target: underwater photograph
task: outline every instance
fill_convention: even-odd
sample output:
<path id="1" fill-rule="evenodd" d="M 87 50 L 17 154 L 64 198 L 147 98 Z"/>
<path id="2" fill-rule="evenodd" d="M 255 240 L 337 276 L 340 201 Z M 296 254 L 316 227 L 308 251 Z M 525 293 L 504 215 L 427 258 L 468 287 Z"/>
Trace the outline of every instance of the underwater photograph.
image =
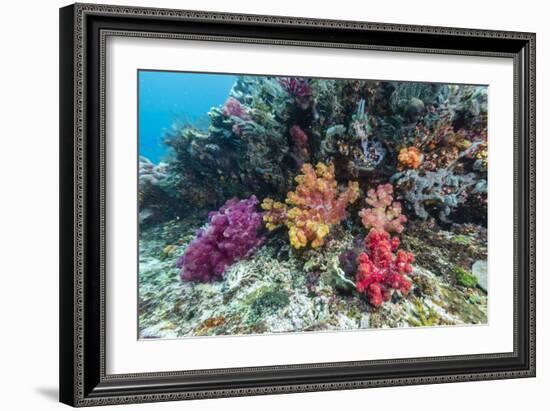
<path id="1" fill-rule="evenodd" d="M 488 322 L 487 250 L 488 86 L 378 80 L 138 70 L 138 203 L 139 245 L 138 284 L 138 330 L 140 339 L 363 330 L 367 329 L 481 325 Z"/>

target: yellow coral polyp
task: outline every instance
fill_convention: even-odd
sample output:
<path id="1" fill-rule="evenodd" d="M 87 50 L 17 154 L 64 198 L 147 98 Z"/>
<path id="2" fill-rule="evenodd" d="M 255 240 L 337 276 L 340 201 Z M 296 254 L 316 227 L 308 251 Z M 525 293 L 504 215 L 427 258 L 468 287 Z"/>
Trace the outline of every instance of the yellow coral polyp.
<path id="1" fill-rule="evenodd" d="M 261 208 L 267 212 L 263 216 L 263 220 L 266 224 L 266 228 L 271 232 L 285 222 L 284 221 L 286 215 L 287 207 L 284 203 L 276 202 L 270 198 L 265 198 L 261 204 Z"/>
<path id="2" fill-rule="evenodd" d="M 359 198 L 360 194 L 359 186 L 358 182 L 352 181 L 348 183 L 348 190 L 350 197 L 349 203 L 351 204 L 353 203 Z"/>
<path id="3" fill-rule="evenodd" d="M 329 230 L 330 232 L 329 227 L 327 224 L 320 224 L 316 230 L 315 232 L 316 236 L 316 238 L 312 243 L 312 247 L 315 248 L 324 244 L 324 239 L 327 234 L 328 236 Z"/>
<path id="4" fill-rule="evenodd" d="M 316 165 L 316 170 L 315 170 L 318 177 L 327 179 L 328 180 L 334 180 L 334 164 L 331 163 L 330 162 L 328 166 L 320 162 Z"/>
<path id="5" fill-rule="evenodd" d="M 266 197 L 261 206 L 267 212 L 264 216 L 264 221 L 268 230 L 272 230 L 282 224 L 287 225 L 290 243 L 296 250 L 305 247 L 309 244 L 313 249 L 325 245 L 325 238 L 330 232 L 330 227 L 338 223 L 345 218 L 347 205 L 356 201 L 359 196 L 359 186 L 357 182 L 349 182 L 346 190 L 338 193 L 338 185 L 334 175 L 335 169 L 333 163 L 327 164 L 319 163 L 314 167 L 310 164 L 303 164 L 302 173 L 294 178 L 297 185 L 295 191 L 288 192 L 285 203 L 280 203 Z"/>
<path id="6" fill-rule="evenodd" d="M 299 249 L 306 246 L 307 244 L 307 238 L 302 230 L 295 226 L 291 225 L 290 224 L 289 231 L 289 239 L 291 244 L 294 248 Z"/>
<path id="7" fill-rule="evenodd" d="M 274 202 L 271 198 L 265 198 L 261 204 L 261 208 L 268 211 L 272 209 Z"/>

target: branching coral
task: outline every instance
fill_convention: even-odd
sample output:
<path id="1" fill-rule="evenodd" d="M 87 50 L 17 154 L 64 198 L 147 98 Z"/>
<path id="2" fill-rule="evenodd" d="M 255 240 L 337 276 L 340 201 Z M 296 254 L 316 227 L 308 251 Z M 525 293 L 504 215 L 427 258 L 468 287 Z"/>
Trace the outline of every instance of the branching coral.
<path id="1" fill-rule="evenodd" d="M 371 207 L 362 209 L 359 214 L 366 229 L 374 229 L 378 231 L 385 231 L 389 233 L 401 233 L 403 230 L 403 225 L 407 220 L 406 216 L 401 214 L 401 203 L 393 201 L 393 187 L 390 183 L 383 185 L 379 185 L 376 189 L 370 189 L 367 194 L 366 202 Z"/>
<path id="2" fill-rule="evenodd" d="M 392 178 L 401 189 L 404 197 L 412 206 L 417 216 L 423 219 L 427 219 L 431 210 L 438 212 L 439 219 L 444 222 L 448 222 L 448 217 L 454 209 L 460 205 L 465 203 L 470 194 L 486 194 L 486 185 L 485 180 L 480 180 L 474 173 L 462 174 L 455 174 L 451 168 L 443 168 L 436 171 L 419 172 L 418 170 L 408 170 L 404 172 L 395 174 Z"/>
<path id="3" fill-rule="evenodd" d="M 303 164 L 302 173 L 295 178 L 297 185 L 296 190 L 287 193 L 286 204 L 275 202 L 269 198 L 265 199 L 261 207 L 267 211 L 263 218 L 269 231 L 282 224 L 286 225 L 289 231 L 289 239 L 292 246 L 297 249 L 305 247 L 309 244 L 314 248 L 322 246 L 331 226 L 337 224 L 346 217 L 346 207 L 357 200 L 359 193 L 358 182 L 349 182 L 346 190 L 339 192 L 337 183 L 335 179 L 333 164 L 326 165 L 322 163 L 318 163 L 315 169 L 309 164 Z"/>
<path id="4" fill-rule="evenodd" d="M 262 225 L 262 214 L 255 211 L 258 201 L 254 195 L 244 200 L 230 199 L 218 210 L 209 214 L 208 226 L 198 232 L 196 237 L 187 247 L 184 254 L 178 258 L 176 265 L 181 269 L 180 276 L 182 280 L 206 282 L 222 279 L 225 269 L 237 261 L 247 257 L 261 244 L 262 238 L 258 236 L 258 232 Z"/>

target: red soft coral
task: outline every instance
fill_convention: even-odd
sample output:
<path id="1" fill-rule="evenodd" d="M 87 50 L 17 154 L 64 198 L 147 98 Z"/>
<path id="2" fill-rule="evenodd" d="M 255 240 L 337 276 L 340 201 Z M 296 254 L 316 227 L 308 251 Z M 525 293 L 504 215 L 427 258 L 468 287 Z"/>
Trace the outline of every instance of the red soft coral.
<path id="1" fill-rule="evenodd" d="M 280 78 L 279 81 L 280 85 L 291 95 L 302 109 L 307 109 L 310 105 L 312 101 L 312 90 L 307 79 L 303 78 L 295 77 L 291 77 L 289 78 Z"/>
<path id="2" fill-rule="evenodd" d="M 298 125 L 295 125 L 290 128 L 289 132 L 293 142 L 293 148 L 296 154 L 301 160 L 305 160 L 309 159 L 308 140 L 308 136 L 302 128 Z"/>
<path id="3" fill-rule="evenodd" d="M 362 293 L 366 292 L 369 302 L 376 307 L 381 305 L 383 301 L 388 301 L 391 296 L 391 290 L 400 290 L 404 295 L 408 293 L 411 283 L 404 276 L 412 272 L 412 266 L 411 264 L 414 260 L 414 256 L 410 253 L 398 249 L 400 241 L 397 237 L 390 238 L 389 234 L 384 231 L 371 230 L 365 240 L 365 245 L 367 249 L 367 253 L 361 253 L 358 258 L 358 270 L 356 276 L 356 286 L 358 291 Z"/>

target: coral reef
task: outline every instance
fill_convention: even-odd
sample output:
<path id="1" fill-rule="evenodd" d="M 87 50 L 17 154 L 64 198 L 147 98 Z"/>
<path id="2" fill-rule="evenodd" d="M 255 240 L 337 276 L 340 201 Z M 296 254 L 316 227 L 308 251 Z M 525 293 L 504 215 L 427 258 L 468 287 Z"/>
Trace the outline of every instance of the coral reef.
<path id="1" fill-rule="evenodd" d="M 259 82 L 255 77 L 243 77 L 236 83 L 223 107 L 214 107 L 208 112 L 209 125 L 206 130 L 189 125 L 170 130 L 164 139 L 172 150 L 172 156 L 167 171 L 173 179 L 177 198 L 188 207 L 199 209 L 207 207 L 218 207 L 227 199 L 235 196 L 248 197 L 253 194 L 260 196 L 274 193 L 285 194 L 292 182 L 290 148 L 287 141 L 288 129 L 284 123 L 287 113 L 288 96 L 276 80 Z M 275 107 L 281 107 L 278 111 L 273 109 L 273 102 Z"/>
<path id="2" fill-rule="evenodd" d="M 227 267 L 239 260 L 248 257 L 260 244 L 262 240 L 258 235 L 262 220 L 261 214 L 255 211 L 258 201 L 254 195 L 245 200 L 232 199 L 227 201 L 224 206 L 215 212 L 211 212 L 208 217 L 208 225 L 206 229 L 199 230 L 196 237 L 187 247 L 184 254 L 178 259 L 176 264 L 181 270 L 181 279 L 188 281 L 211 281 L 221 279 Z"/>
<path id="3" fill-rule="evenodd" d="M 255 334 L 284 332 L 476 324 L 487 323 L 488 276 L 487 267 L 487 175 L 488 165 L 487 86 L 344 79 L 239 75 L 210 108 L 200 113 L 206 120 L 177 122 L 153 143 L 166 146 L 166 156 L 153 164 L 144 149 L 139 161 L 139 330 L 141 338 Z"/>
<path id="4" fill-rule="evenodd" d="M 263 201 L 262 208 L 266 211 L 264 218 L 267 228 L 271 230 L 284 223 L 288 228 L 289 239 L 292 246 L 297 249 L 305 247 L 309 244 L 314 248 L 322 246 L 325 241 L 325 237 L 329 234 L 331 226 L 340 223 L 346 216 L 346 207 L 358 199 L 359 191 L 357 182 L 349 182 L 347 189 L 339 193 L 335 177 L 333 164 L 326 165 L 322 163 L 318 163 L 315 169 L 309 164 L 303 164 L 302 173 L 295 178 L 297 185 L 296 190 L 287 194 L 286 203 L 291 207 L 268 198 Z"/>
<path id="5" fill-rule="evenodd" d="M 487 294 L 478 288 L 457 287 L 448 282 L 446 277 L 438 274 L 439 263 L 425 266 L 416 263 L 410 276 L 412 283 L 407 297 L 395 302 L 391 299 L 375 309 L 363 298 L 357 298 L 353 294 L 337 292 L 326 279 L 333 278 L 333 260 L 346 250 L 352 248 L 355 241 L 351 236 L 332 243 L 330 247 L 307 250 L 306 263 L 304 267 L 304 257 L 294 254 L 284 258 L 276 257 L 280 252 L 277 243 L 266 242 L 249 258 L 238 261 L 226 269 L 223 281 L 200 283 L 179 280 L 179 271 L 170 259 L 161 259 L 162 245 L 175 239 L 166 233 L 189 231 L 196 223 L 190 222 L 162 223 L 157 227 L 150 227 L 140 235 L 139 308 L 139 334 L 141 338 L 173 338 L 195 336 L 242 335 L 287 332 L 303 332 L 335 330 L 348 330 L 445 325 L 483 324 L 487 322 Z M 409 244 L 412 239 L 425 239 L 434 238 L 423 254 L 426 261 L 441 257 L 443 262 L 469 255 L 480 253 L 479 233 L 470 233 L 473 239 L 467 249 L 451 247 L 454 232 L 413 228 L 410 223 L 403 235 L 403 246 Z M 184 244 L 177 246 L 179 251 L 186 249 Z"/>

